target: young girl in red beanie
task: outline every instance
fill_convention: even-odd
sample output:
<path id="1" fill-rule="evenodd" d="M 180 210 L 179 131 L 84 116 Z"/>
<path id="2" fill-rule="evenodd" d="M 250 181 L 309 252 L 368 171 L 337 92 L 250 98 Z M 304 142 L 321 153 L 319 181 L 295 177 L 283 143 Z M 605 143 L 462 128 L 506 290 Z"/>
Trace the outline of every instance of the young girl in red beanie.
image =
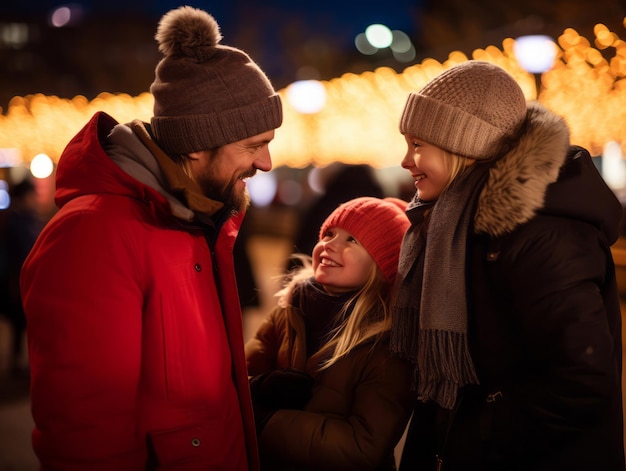
<path id="1" fill-rule="evenodd" d="M 404 213 L 406 203 L 396 199 L 361 197 L 340 205 L 324 222 L 319 233 L 319 241 L 312 251 L 312 263 L 307 263 L 287 280 L 278 304 L 245 347 L 258 432 L 262 468 L 270 470 L 296 469 L 301 470 L 395 470 L 393 451 L 407 424 L 413 402 L 410 390 L 411 370 L 408 364 L 390 354 L 388 335 L 391 325 L 390 312 L 392 289 L 396 273 L 401 242 L 409 223 Z"/>

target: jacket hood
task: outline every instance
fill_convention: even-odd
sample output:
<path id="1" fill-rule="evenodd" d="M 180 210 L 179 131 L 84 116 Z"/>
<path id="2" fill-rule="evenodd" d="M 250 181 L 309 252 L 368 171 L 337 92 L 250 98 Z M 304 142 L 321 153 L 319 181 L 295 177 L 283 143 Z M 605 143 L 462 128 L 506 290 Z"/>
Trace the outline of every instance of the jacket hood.
<path id="1" fill-rule="evenodd" d="M 85 126 L 68 145 L 60 158 L 57 170 L 55 201 L 59 208 L 74 198 L 89 194 L 113 194 L 152 202 L 161 210 L 185 222 L 198 222 L 205 226 L 214 226 L 213 216 L 217 217 L 224 204 L 205 196 L 194 182 L 156 145 L 142 122 L 136 120 L 128 124 L 119 124 L 106 113 L 98 112 Z M 220 214 L 227 215 L 223 210 Z"/>
<path id="2" fill-rule="evenodd" d="M 592 161 L 588 152 L 580 147 L 569 145 L 569 130 L 564 120 L 538 103 L 529 103 L 528 108 L 527 123 L 515 146 L 501 158 L 493 163 L 478 201 L 474 223 L 474 231 L 496 237 L 509 233 L 538 214 L 568 217 L 592 224 L 604 233 L 610 244 L 617 240 L 622 209 L 618 199 L 602 178 Z"/>
<path id="3" fill-rule="evenodd" d="M 593 225 L 599 229 L 605 236 L 611 245 L 619 238 L 619 227 L 623 212 L 622 206 L 618 198 L 608 186 L 596 168 L 588 151 L 579 146 L 572 146 L 568 152 L 565 164 L 561 168 L 557 184 L 549 185 L 546 191 L 544 206 L 537 213 L 575 218 Z"/>
<path id="4" fill-rule="evenodd" d="M 145 200 L 154 199 L 163 207 L 167 207 L 167 200 L 152 188 L 139 182 L 119 167 L 106 153 L 107 137 L 111 131 L 118 123 L 110 116 L 105 113 L 99 112 L 83 127 L 69 143 L 64 150 L 57 165 L 55 199 L 56 204 L 60 208 L 77 197 L 93 194 L 112 194 Z"/>

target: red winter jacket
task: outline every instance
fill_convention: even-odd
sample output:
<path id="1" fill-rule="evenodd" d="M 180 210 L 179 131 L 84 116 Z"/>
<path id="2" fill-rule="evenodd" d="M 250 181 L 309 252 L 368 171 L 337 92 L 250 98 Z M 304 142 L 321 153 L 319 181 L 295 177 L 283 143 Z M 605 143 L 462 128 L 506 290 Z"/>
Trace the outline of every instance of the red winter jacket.
<path id="1" fill-rule="evenodd" d="M 60 210 L 45 227 L 22 269 L 21 285 L 28 325 L 28 339 L 32 378 L 31 395 L 34 422 L 33 445 L 43 470 L 117 471 L 132 470 L 258 470 L 257 449 L 243 349 L 242 325 L 232 258 L 232 249 L 242 217 L 228 219 L 220 229 L 211 252 L 203 230 L 174 218 L 165 197 L 122 171 L 104 152 L 101 141 L 117 123 L 105 113 L 97 113 L 68 145 L 58 164 L 55 199 Z"/>

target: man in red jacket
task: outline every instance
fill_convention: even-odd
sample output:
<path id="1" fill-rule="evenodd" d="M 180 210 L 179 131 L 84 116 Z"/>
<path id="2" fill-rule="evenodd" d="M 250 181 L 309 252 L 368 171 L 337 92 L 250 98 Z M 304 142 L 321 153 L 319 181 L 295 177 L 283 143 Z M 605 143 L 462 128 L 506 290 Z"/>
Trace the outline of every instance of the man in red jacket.
<path id="1" fill-rule="evenodd" d="M 164 15 L 155 35 L 164 56 L 157 68 L 151 90 L 155 100 L 154 115 L 149 124 L 137 121 L 121 125 L 105 113 L 97 113 L 66 147 L 57 167 L 55 201 L 60 209 L 41 234 L 22 269 L 21 284 L 27 321 L 32 386 L 33 446 L 44 470 L 258 470 L 258 460 L 244 355 L 241 317 L 231 250 L 249 200 L 244 179 L 272 168 L 268 145 L 282 122 L 281 101 L 266 76 L 243 51 L 219 44 L 221 37 L 216 20 L 206 12 L 183 6 Z"/>

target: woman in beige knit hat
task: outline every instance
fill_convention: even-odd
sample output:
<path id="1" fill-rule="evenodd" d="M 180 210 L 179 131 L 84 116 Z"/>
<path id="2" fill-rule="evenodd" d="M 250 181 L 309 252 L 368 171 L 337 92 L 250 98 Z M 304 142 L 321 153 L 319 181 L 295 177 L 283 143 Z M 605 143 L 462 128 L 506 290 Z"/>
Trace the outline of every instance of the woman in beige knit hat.
<path id="1" fill-rule="evenodd" d="M 519 86 L 505 70 L 486 62 L 469 61 L 449 69 L 409 96 L 399 125 L 409 147 L 401 164 L 415 180 L 416 194 L 406 211 L 412 224 L 403 243 L 398 271 L 398 291 L 393 313 L 392 350 L 414 362 L 414 390 L 418 400 L 402 457 L 401 470 L 516 470 L 624 470 L 621 382 L 621 319 L 610 245 L 616 241 L 622 211 L 620 203 L 599 175 L 587 151 L 570 144 L 566 122 L 538 103 L 527 103 Z"/>

